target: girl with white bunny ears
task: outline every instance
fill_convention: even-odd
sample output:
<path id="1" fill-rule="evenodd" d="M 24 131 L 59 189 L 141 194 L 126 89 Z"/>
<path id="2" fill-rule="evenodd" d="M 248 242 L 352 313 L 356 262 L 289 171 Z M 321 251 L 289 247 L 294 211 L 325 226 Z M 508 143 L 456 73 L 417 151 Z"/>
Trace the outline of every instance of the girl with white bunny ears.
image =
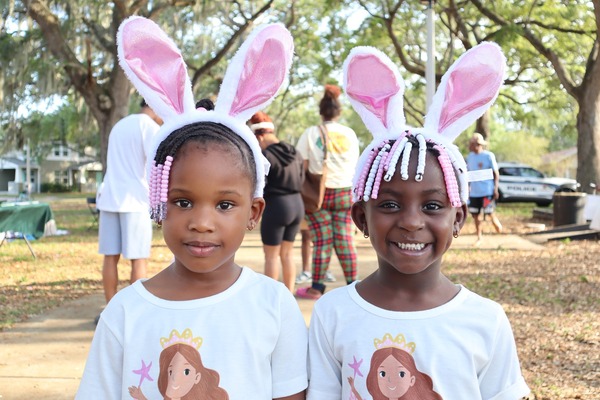
<path id="1" fill-rule="evenodd" d="M 468 51 L 455 62 L 443 77 L 423 128 L 406 127 L 403 112 L 403 82 L 396 67 L 386 55 L 371 47 L 354 47 L 344 64 L 344 84 L 346 94 L 374 137 L 361 156 L 354 176 L 352 217 L 358 228 L 369 238 L 377 256 L 378 268 L 365 279 L 326 293 L 315 303 L 309 329 L 309 400 L 338 399 L 520 399 L 530 392 L 521 373 L 510 322 L 500 305 L 450 281 L 441 271 L 442 258 L 463 225 L 467 214 L 466 202 L 468 197 L 465 161 L 452 141 L 488 109 L 497 96 L 505 71 L 505 59 L 498 46 L 491 43 L 483 43 Z"/>
<path id="2" fill-rule="evenodd" d="M 165 242 L 175 257 L 171 264 L 150 279 L 137 282 L 117 293 L 101 314 L 77 397 L 81 399 L 169 398 L 252 399 L 304 399 L 308 383 L 306 364 L 307 340 L 306 325 L 295 299 L 285 286 L 246 267 L 237 266 L 234 259 L 246 231 L 255 228 L 266 206 L 262 194 L 267 165 L 256 139 L 246 124 L 251 115 L 268 105 L 285 82 L 293 55 L 293 39 L 282 24 L 265 25 L 254 30 L 233 58 L 226 73 L 214 110 L 196 109 L 183 57 L 175 44 L 153 21 L 133 16 L 122 23 L 117 36 L 119 59 L 130 80 L 164 122 L 153 144 L 153 158 L 149 164 L 151 212 L 153 219 L 161 225 Z M 211 378 L 197 369 L 189 355 L 177 353 L 164 363 L 162 351 L 175 344 L 191 346 L 200 353 L 202 366 L 211 371 Z"/>

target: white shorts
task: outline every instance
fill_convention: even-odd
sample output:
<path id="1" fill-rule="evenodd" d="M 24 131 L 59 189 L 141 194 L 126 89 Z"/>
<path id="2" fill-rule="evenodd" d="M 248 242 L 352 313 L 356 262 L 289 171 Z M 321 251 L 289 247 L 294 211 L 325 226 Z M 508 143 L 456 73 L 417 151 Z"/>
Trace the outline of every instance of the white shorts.
<path id="1" fill-rule="evenodd" d="M 148 212 L 129 212 L 123 213 L 103 211 L 101 209 L 99 221 L 99 253 L 105 255 L 118 255 L 122 254 L 124 258 L 131 260 L 136 259 L 144 259 L 149 258 L 152 238 L 152 222 Z"/>

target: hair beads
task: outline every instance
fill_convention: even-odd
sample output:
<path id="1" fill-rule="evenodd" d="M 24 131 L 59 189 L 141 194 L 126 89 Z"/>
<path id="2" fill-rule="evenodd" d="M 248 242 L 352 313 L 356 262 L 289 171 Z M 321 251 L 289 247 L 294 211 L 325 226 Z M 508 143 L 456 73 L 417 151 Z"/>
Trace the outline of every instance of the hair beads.
<path id="1" fill-rule="evenodd" d="M 382 177 L 388 183 L 396 172 L 398 160 L 402 157 L 400 168 L 401 179 L 405 180 L 409 179 L 408 167 L 412 150 L 414 145 L 418 145 L 417 164 L 416 173 L 414 179 L 418 182 L 422 180 L 425 169 L 426 154 L 428 150 L 436 156 L 440 164 L 443 174 L 449 199 L 453 207 L 460 207 L 462 203 L 460 199 L 459 185 L 455 174 L 455 167 L 452 161 L 452 155 L 444 147 L 426 139 L 421 133 L 414 134 L 406 132 L 400 139 L 394 141 L 386 140 L 372 149 L 361 172 L 360 178 L 357 183 L 356 192 L 358 199 L 365 201 L 377 198 Z"/>

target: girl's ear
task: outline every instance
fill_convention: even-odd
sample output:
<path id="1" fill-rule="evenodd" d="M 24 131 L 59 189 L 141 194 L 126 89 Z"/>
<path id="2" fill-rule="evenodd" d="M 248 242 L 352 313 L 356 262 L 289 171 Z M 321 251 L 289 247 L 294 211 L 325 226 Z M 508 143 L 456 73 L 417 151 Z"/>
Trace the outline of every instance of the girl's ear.
<path id="1" fill-rule="evenodd" d="M 365 208 L 365 203 L 362 201 L 357 201 L 352 205 L 351 210 L 351 216 L 354 223 L 364 234 L 368 235 L 368 226 L 366 220 Z"/>
<path id="2" fill-rule="evenodd" d="M 461 230 L 464 225 L 465 224 L 468 213 L 468 209 L 466 204 L 462 204 L 462 206 L 457 208 L 456 209 L 456 214 L 454 224 L 454 228 L 457 233 Z"/>
<path id="3" fill-rule="evenodd" d="M 483 42 L 469 50 L 456 60 L 442 78 L 441 82 L 432 100 L 432 104 L 425 118 L 425 128 L 431 132 L 437 132 L 451 142 L 462 132 L 475 122 L 491 105 L 496 98 L 504 79 L 506 60 L 500 48 L 497 44 L 489 42 Z"/>
<path id="4" fill-rule="evenodd" d="M 252 201 L 249 219 L 248 218 L 247 228 L 250 230 L 254 229 L 258 224 L 261 218 L 265 208 L 265 202 L 264 198 L 259 197 L 255 197 Z"/>

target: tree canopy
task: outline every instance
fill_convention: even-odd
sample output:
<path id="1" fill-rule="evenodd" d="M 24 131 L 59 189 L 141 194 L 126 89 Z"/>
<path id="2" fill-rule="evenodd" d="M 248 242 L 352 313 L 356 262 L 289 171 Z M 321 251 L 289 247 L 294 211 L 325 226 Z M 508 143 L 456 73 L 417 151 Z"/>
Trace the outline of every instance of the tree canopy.
<path id="1" fill-rule="evenodd" d="M 420 0 L 353 0 L 335 1 L 303 0 L 291 2 L 279 0 L 219 1 L 193 0 L 164 1 L 18 0 L 0 0 L 2 7 L 0 19 L 0 98 L 3 102 L 0 141 L 5 150 L 22 145 L 25 137 L 36 143 L 51 140 L 65 140 L 80 146 L 93 145 L 100 149 L 101 161 L 105 159 L 108 134 L 116 121 L 135 109 L 139 99 L 116 62 L 115 33 L 121 21 L 134 14 L 152 18 L 163 27 L 181 48 L 198 98 L 215 96 L 229 59 L 255 25 L 267 22 L 283 22 L 295 38 L 296 53 L 288 87 L 266 111 L 274 118 L 280 137 L 293 143 L 306 127 L 319 121 L 317 103 L 325 82 L 341 83 L 341 64 L 354 45 L 371 45 L 384 51 L 397 63 L 407 84 L 405 103 L 407 120 L 411 125 L 422 126 L 425 110 L 425 82 L 426 44 L 425 7 Z M 476 129 L 481 130 L 503 149 L 501 153 L 517 161 L 531 162 L 541 154 L 577 144 L 579 151 L 578 179 L 587 185 L 600 177 L 600 120 L 596 116 L 600 110 L 600 74 L 593 72 L 597 69 L 599 0 L 576 0 L 568 2 L 557 0 L 498 0 L 491 2 L 476 0 L 440 0 L 433 3 L 436 17 L 436 77 L 438 81 L 451 63 L 466 50 L 483 41 L 496 41 L 503 49 L 508 59 L 508 71 L 501 95 L 488 116 L 480 121 Z M 344 121 L 355 129 L 364 143 L 369 142 L 369 134 L 349 106 L 343 112 Z M 532 152 L 511 152 L 510 148 L 529 139 Z M 467 134 L 458 141 L 464 146 Z"/>

